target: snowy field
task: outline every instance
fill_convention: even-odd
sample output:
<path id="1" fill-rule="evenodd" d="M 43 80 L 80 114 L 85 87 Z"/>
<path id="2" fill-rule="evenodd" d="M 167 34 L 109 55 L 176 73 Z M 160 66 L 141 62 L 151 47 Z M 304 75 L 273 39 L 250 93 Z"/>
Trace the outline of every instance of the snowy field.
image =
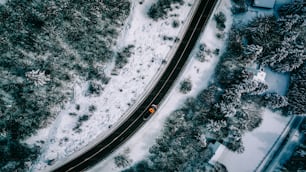
<path id="1" fill-rule="evenodd" d="M 193 8 L 194 0 L 186 0 L 183 6 L 176 5 L 174 10 L 170 12 L 167 19 L 156 22 L 148 18 L 146 13 L 154 0 L 147 0 L 142 4 L 138 1 L 132 1 L 131 12 L 117 42 L 118 42 L 116 49 L 120 50 L 121 48 L 131 44 L 135 46 L 133 54 L 129 59 L 129 63 L 122 69 L 118 71 L 118 75 L 112 75 L 110 82 L 106 85 L 102 94 L 98 97 L 85 96 L 88 84 L 81 81 L 76 81 L 74 89 L 74 99 L 64 106 L 64 110 L 60 111 L 57 117 L 48 128 L 40 129 L 36 135 L 24 141 L 29 144 L 36 144 L 42 146 L 42 154 L 39 158 L 37 163 L 32 167 L 31 171 L 40 171 L 46 168 L 48 161 L 54 163 L 62 161 L 70 155 L 76 152 L 95 141 L 100 139 L 111 131 L 118 122 L 124 119 L 128 111 L 134 108 L 147 90 L 153 85 L 156 80 L 155 78 L 162 72 L 174 51 L 176 44 L 174 41 L 176 37 L 180 38 L 185 27 L 184 23 L 190 20 L 186 20 Z M 77 124 L 78 118 L 73 115 L 68 115 L 73 113 L 88 116 L 88 120 L 83 122 L 79 128 L 80 132 L 73 131 Z M 114 64 L 107 64 L 104 69 L 107 75 L 111 75 Z M 171 23 L 175 20 L 179 22 L 179 27 L 173 27 Z M 94 106 L 96 111 L 88 110 Z M 164 40 L 165 35 L 168 39 Z"/>
<path id="2" fill-rule="evenodd" d="M 245 133 L 242 138 L 243 145 L 245 146 L 245 151 L 241 154 L 236 153 L 224 148 L 223 153 L 222 153 L 217 160 L 222 163 L 226 166 L 229 172 L 235 172 L 239 171 L 244 172 L 253 171 L 268 152 L 278 137 L 286 126 L 290 118 L 288 117 L 281 116 L 281 114 L 277 112 L 273 112 L 267 109 L 263 110 L 263 121 L 259 128 L 256 128 L 254 131 Z"/>
<path id="3" fill-rule="evenodd" d="M 281 95 L 285 96 L 288 90 L 289 86 L 289 81 L 290 77 L 289 74 L 283 74 L 275 72 L 268 68 L 265 68 L 264 71 L 266 73 L 266 77 L 265 80 L 268 86 L 269 87 L 267 91 L 275 92 Z"/>
<path id="4" fill-rule="evenodd" d="M 211 53 L 207 54 L 207 58 L 205 62 L 201 62 L 196 59 L 195 55 L 198 49 L 199 45 L 203 43 L 206 44 L 207 49 L 213 50 L 220 49 L 220 55 L 224 49 L 224 39 L 219 39 L 215 36 L 219 31 L 217 30 L 215 21 L 211 18 L 208 23 L 206 28 L 202 34 L 190 56 L 186 66 L 176 81 L 173 88 L 171 90 L 161 103 L 159 109 L 149 121 L 130 139 L 103 161 L 88 171 L 95 172 L 106 171 L 110 171 L 114 172 L 123 170 L 122 168 L 118 168 L 114 163 L 114 157 L 120 154 L 127 154 L 132 163 L 130 164 L 132 165 L 145 158 L 149 154 L 148 150 L 155 142 L 155 140 L 161 133 L 165 119 L 175 110 L 180 107 L 186 98 L 197 95 L 199 92 L 207 86 L 214 72 L 216 65 L 219 61 L 219 57 Z M 227 1 L 218 1 L 220 2 L 215 9 L 214 13 L 221 11 L 227 15 L 226 28 L 224 32 L 228 32 L 232 20 L 230 14 L 230 3 Z M 188 94 L 183 94 L 179 92 L 179 82 L 187 78 L 191 79 L 192 89 Z"/>
<path id="5" fill-rule="evenodd" d="M 0 0 L 0 4 L 2 4 L 6 3 L 6 0 Z"/>

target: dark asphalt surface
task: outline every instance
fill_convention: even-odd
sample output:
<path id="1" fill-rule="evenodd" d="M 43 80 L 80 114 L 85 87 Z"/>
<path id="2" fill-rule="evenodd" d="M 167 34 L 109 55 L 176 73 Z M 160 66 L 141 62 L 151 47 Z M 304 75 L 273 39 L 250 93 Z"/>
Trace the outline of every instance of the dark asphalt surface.
<path id="1" fill-rule="evenodd" d="M 149 115 L 148 110 L 152 104 L 158 105 L 169 90 L 172 85 L 179 74 L 195 44 L 201 32 L 206 24 L 213 9 L 216 4 L 217 0 L 201 0 L 200 5 L 199 5 L 187 31 L 184 36 L 174 56 L 170 62 L 167 68 L 156 85 L 152 90 L 149 95 L 125 122 L 120 126 L 110 135 L 103 140 L 94 147 L 81 155 L 53 171 L 81 171 L 88 168 L 93 166 L 104 158 L 117 148 L 121 144 L 125 142 L 134 132 L 146 122 L 150 120 L 143 120 L 144 117 Z"/>

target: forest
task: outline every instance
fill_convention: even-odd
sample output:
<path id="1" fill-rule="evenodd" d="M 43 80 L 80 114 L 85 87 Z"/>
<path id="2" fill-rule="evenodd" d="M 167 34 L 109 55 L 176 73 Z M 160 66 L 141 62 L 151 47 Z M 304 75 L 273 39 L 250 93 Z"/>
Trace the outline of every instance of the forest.
<path id="1" fill-rule="evenodd" d="M 90 1 L 80 0 L 76 1 L 64 0 L 43 0 L 37 1 L 11 0 L 0 6 L 0 126 L 0 171 L 24 171 L 39 153 L 39 147 L 27 145 L 21 141 L 35 133 L 37 129 L 45 127 L 56 117 L 57 113 L 65 103 L 73 98 L 73 85 L 75 80 L 95 83 L 97 87 L 108 83 L 109 77 L 103 72 L 103 65 L 110 62 L 119 57 L 123 59 L 129 55 L 128 50 L 124 50 L 116 57 L 114 49 L 118 35 L 130 11 L 130 1 L 126 0 L 106 1 Z M 115 62 L 121 67 L 123 63 Z M 90 87 L 88 92 L 93 91 Z"/>
<path id="2" fill-rule="evenodd" d="M 217 162 L 213 164 L 208 163 L 214 153 L 209 145 L 218 142 L 224 145 L 229 149 L 240 154 L 244 152 L 244 146 L 242 142 L 242 136 L 245 132 L 249 132 L 260 126 L 262 120 L 261 111 L 264 107 L 274 110 L 282 111 L 284 115 L 294 115 L 305 114 L 305 62 L 306 58 L 305 53 L 305 8 L 302 3 L 297 1 L 294 3 L 280 7 L 277 12 L 277 16 L 260 16 L 251 21 L 247 24 L 242 26 L 234 23 L 228 36 L 226 48 L 217 66 L 213 80 L 206 89 L 202 90 L 196 97 L 188 97 L 182 106 L 171 114 L 166 121 L 161 136 L 156 139 L 154 144 L 149 150 L 150 154 L 147 158 L 124 170 L 125 172 L 152 171 L 227 171 L 224 165 Z M 265 66 L 277 72 L 282 73 L 290 73 L 291 77 L 290 82 L 290 87 L 286 96 L 279 95 L 275 92 L 268 92 L 268 86 L 264 81 L 260 80 L 255 77 Z M 236 0 L 233 1 L 235 10 L 240 9 L 237 13 L 243 12 L 246 4 Z M 214 17 L 221 25 L 217 25 L 218 29 L 222 28 L 222 15 L 218 14 Z M 251 67 L 257 65 L 256 69 Z"/>

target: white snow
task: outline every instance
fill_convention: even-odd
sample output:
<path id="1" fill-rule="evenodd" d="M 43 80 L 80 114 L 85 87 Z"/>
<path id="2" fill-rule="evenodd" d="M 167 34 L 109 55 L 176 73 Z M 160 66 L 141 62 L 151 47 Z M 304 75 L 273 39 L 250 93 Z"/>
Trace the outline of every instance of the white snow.
<path id="1" fill-rule="evenodd" d="M 264 71 L 266 74 L 265 82 L 268 84 L 268 89 L 267 91 L 271 92 L 275 92 L 279 94 L 284 96 L 287 93 L 289 85 L 289 81 L 290 77 L 288 73 L 287 74 L 283 74 L 275 72 L 268 68 L 264 68 Z"/>
<path id="2" fill-rule="evenodd" d="M 92 143 L 108 134 L 118 123 L 124 119 L 126 114 L 140 101 L 143 95 L 151 87 L 166 66 L 162 61 L 168 62 L 173 52 L 176 45 L 173 41 L 163 40 L 163 36 L 174 37 L 181 37 L 186 26 L 182 24 L 189 21 L 186 19 L 193 6 L 194 0 L 186 0 L 184 4 L 179 9 L 175 9 L 168 15 L 177 14 L 177 17 L 173 16 L 166 19 L 155 22 L 147 17 L 146 12 L 154 0 L 146 0 L 141 6 L 138 1 L 132 1 L 132 8 L 131 13 L 118 40 L 117 50 L 132 43 L 135 47 L 134 54 L 129 58 L 129 62 L 124 68 L 120 70 L 118 76 L 113 76 L 108 84 L 104 86 L 104 90 L 99 97 L 89 96 L 85 97 L 85 94 L 88 84 L 80 80 L 76 80 L 74 88 L 74 97 L 72 101 L 64 105 L 64 109 L 60 110 L 57 117 L 48 128 L 43 129 L 34 136 L 24 141 L 32 145 L 43 139 L 46 143 L 42 144 L 42 154 L 36 164 L 34 164 L 31 170 L 36 171 L 41 171 L 47 167 L 46 161 L 52 159 L 58 162 L 62 161 L 70 155 Z M 76 125 L 78 118 L 85 114 L 89 116 L 89 120 L 84 122 L 80 128 L 82 130 L 79 134 L 72 130 Z M 110 75 L 112 64 L 108 64 L 103 67 L 107 75 Z M 178 20 L 180 23 L 179 27 L 173 28 L 171 24 L 174 20 Z M 97 110 L 92 113 L 87 110 L 90 105 L 96 106 Z M 77 104 L 80 105 L 80 111 L 75 108 Z M 72 112 L 77 114 L 77 116 L 68 115 Z M 201 71 L 208 69 L 201 69 Z"/>
<path id="3" fill-rule="evenodd" d="M 2 5 L 6 3 L 8 1 L 6 0 L 0 0 L 0 5 Z"/>
<path id="4" fill-rule="evenodd" d="M 116 150 L 108 157 L 91 169 L 87 170 L 93 172 L 108 171 L 117 172 L 123 170 L 115 166 L 114 161 L 114 157 L 123 153 L 126 149 L 130 149 L 129 158 L 133 161 L 132 165 L 145 158 L 149 155 L 148 149 L 155 143 L 155 139 L 162 134 L 163 126 L 165 119 L 175 110 L 180 107 L 187 97 L 194 96 L 207 86 L 214 71 L 220 56 L 215 56 L 214 54 L 210 54 L 205 62 L 199 62 L 195 57 L 198 47 L 200 43 L 205 43 L 208 49 L 213 50 L 219 47 L 221 55 L 224 50 L 224 40 L 217 39 L 215 35 L 219 32 L 216 28 L 216 22 L 211 18 L 207 24 L 207 26 L 190 56 L 187 64 L 178 78 L 175 82 L 175 85 L 161 103 L 158 110 L 150 120 L 130 139 Z M 228 32 L 230 25 L 231 27 L 232 17 L 230 14 L 230 10 L 231 6 L 229 1 L 220 1 L 215 10 L 214 13 L 221 11 L 226 14 L 227 19 L 225 32 Z M 187 94 L 183 94 L 179 92 L 179 82 L 186 78 L 190 78 L 191 82 L 193 86 L 191 91 Z"/>
<path id="5" fill-rule="evenodd" d="M 241 154 L 236 153 L 231 151 L 227 149 L 223 150 L 223 154 L 219 157 L 218 161 L 224 164 L 227 168 L 229 172 L 235 172 L 240 171 L 242 172 L 253 171 L 264 157 L 282 132 L 288 122 L 290 118 L 288 117 L 281 116 L 280 112 L 273 112 L 267 109 L 263 110 L 263 121 L 260 127 L 256 128 L 254 131 L 246 133 L 242 138 L 243 144 L 245 147 L 245 151 Z"/>

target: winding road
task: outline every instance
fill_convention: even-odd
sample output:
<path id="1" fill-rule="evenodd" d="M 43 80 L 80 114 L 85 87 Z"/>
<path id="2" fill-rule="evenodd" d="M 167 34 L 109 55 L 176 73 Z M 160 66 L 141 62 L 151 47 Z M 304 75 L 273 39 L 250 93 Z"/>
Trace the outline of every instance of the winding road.
<path id="1" fill-rule="evenodd" d="M 61 166 L 51 171 L 82 171 L 92 166 L 103 159 L 123 143 L 139 129 L 147 121 L 142 119 L 150 115 L 148 110 L 152 104 L 159 104 L 172 86 L 184 65 L 197 40 L 208 20 L 218 0 L 201 0 L 191 21 L 189 26 L 184 35 L 183 38 L 167 68 L 157 83 L 152 89 L 149 94 L 139 105 L 137 109 L 133 111 L 129 118 L 124 121 L 114 132 L 98 143 L 92 148 L 81 155 Z"/>

